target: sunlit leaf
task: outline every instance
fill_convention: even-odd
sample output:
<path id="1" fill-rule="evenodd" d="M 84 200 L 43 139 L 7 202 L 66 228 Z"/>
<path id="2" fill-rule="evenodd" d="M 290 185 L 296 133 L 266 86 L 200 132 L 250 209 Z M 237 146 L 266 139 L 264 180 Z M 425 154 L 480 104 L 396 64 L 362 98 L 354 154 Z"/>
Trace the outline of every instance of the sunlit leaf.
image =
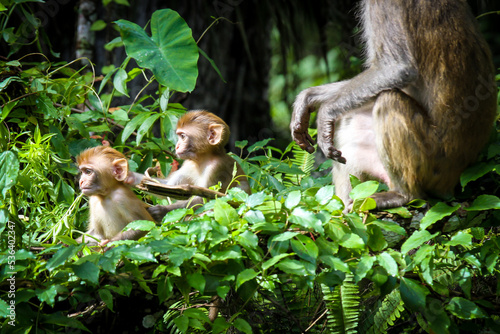
<path id="1" fill-rule="evenodd" d="M 446 309 L 459 318 L 469 320 L 479 318 L 486 318 L 489 316 L 473 302 L 467 299 L 460 297 L 454 297 L 446 307 Z"/>
<path id="2" fill-rule="evenodd" d="M 474 201 L 471 205 L 471 206 L 465 209 L 468 211 L 479 211 L 483 210 L 500 209 L 500 198 L 496 196 L 484 194 L 479 196 Z"/>
<path id="3" fill-rule="evenodd" d="M 436 222 L 450 215 L 460 208 L 460 205 L 456 205 L 451 207 L 446 204 L 442 202 L 439 202 L 430 209 L 425 215 L 422 219 L 420 223 L 420 230 L 424 230 Z"/>
<path id="4" fill-rule="evenodd" d="M 236 289 L 237 289 L 244 283 L 255 278 L 258 274 L 255 270 L 251 269 L 245 269 L 238 274 L 236 280 Z"/>
<path id="5" fill-rule="evenodd" d="M 169 9 L 162 9 L 154 12 L 151 21 L 151 31 L 152 35 L 150 38 L 141 27 L 134 23 L 124 20 L 119 20 L 115 22 L 119 28 L 127 54 L 136 60 L 139 66 L 150 69 L 161 84 L 175 91 L 184 92 L 192 91 L 195 86 L 198 73 L 197 63 L 199 56 L 198 48 L 192 36 L 191 30 L 177 12 Z"/>

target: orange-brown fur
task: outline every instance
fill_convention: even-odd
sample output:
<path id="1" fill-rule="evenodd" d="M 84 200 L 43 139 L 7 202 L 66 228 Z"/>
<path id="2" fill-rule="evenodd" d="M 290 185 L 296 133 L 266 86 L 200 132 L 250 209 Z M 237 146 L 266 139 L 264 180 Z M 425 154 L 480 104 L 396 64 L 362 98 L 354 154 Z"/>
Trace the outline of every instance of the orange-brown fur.
<path id="1" fill-rule="evenodd" d="M 128 164 L 124 155 L 111 147 L 100 146 L 86 149 L 77 158 L 77 163 L 81 173 L 80 182 L 80 187 L 83 193 L 89 197 L 89 222 L 87 234 L 105 242 L 128 239 L 137 239 L 145 234 L 141 231 L 131 231 L 122 232 L 123 228 L 133 221 L 138 220 L 154 220 L 147 211 L 143 202 L 139 200 L 130 188 L 123 183 L 128 174 Z M 87 237 L 85 241 L 93 243 L 93 239 Z M 82 237 L 77 240 L 82 242 Z"/>

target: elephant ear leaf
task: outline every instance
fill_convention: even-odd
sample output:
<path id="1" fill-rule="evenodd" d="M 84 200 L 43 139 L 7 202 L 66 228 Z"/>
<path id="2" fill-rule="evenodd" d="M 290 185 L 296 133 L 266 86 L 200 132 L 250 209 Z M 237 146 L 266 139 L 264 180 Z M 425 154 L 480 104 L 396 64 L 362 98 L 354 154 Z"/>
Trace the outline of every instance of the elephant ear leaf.
<path id="1" fill-rule="evenodd" d="M 135 59 L 139 66 L 151 70 L 159 83 L 173 90 L 181 92 L 191 92 L 195 87 L 198 74 L 197 62 L 199 57 L 199 51 L 190 28 L 178 13 L 169 9 L 162 9 L 153 13 L 151 21 L 151 37 L 138 25 L 126 20 L 119 20 L 115 22 L 119 29 L 127 55 Z"/>

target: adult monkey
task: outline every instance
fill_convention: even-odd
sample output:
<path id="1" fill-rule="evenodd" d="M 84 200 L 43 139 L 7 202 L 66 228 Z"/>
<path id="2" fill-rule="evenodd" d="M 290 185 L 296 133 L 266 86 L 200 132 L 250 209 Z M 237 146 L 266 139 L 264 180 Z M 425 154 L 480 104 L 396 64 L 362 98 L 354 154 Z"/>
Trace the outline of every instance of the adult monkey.
<path id="1" fill-rule="evenodd" d="M 313 141 L 307 132 L 311 112 L 318 110 L 318 144 L 327 157 L 334 160 L 333 179 L 337 194 L 344 202 L 347 208 L 351 205 L 349 173 L 363 179 L 377 179 L 389 185 L 389 191 L 373 195 L 379 209 L 402 206 L 412 199 L 433 196 L 444 198 L 451 196 L 462 172 L 475 158 L 488 139 L 496 113 L 496 89 L 490 52 L 464 0 L 363 0 L 360 9 L 364 39 L 366 43 L 367 69 L 352 79 L 306 89 L 297 96 L 290 125 L 293 138 L 303 149 L 313 153 Z"/>

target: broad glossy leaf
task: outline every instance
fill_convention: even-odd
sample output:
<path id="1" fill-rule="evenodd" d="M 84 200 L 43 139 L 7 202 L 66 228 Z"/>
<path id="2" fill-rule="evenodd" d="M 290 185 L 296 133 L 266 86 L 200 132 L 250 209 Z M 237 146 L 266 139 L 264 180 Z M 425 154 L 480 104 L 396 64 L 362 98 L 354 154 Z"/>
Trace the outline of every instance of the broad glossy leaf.
<path id="1" fill-rule="evenodd" d="M 61 248 L 47 261 L 46 268 L 47 270 L 51 271 L 55 269 L 63 264 L 69 259 L 75 255 L 78 250 L 76 246 L 71 245 L 71 246 Z"/>
<path id="2" fill-rule="evenodd" d="M 426 242 L 430 240 L 439 234 L 439 232 L 436 233 L 432 235 L 426 230 L 421 230 L 419 231 L 415 231 L 404 243 L 401 248 L 401 253 L 404 254 L 409 253 L 407 252 L 411 250 L 422 245 Z"/>
<path id="3" fill-rule="evenodd" d="M 319 189 L 315 196 L 316 201 L 322 205 L 326 204 L 333 198 L 334 194 L 334 186 L 330 185 L 328 185 Z"/>
<path id="4" fill-rule="evenodd" d="M 380 251 L 384 249 L 388 246 L 388 244 L 379 226 L 373 225 L 368 225 L 367 227 L 368 237 L 368 241 L 367 243 L 371 250 L 376 251 Z"/>
<path id="5" fill-rule="evenodd" d="M 216 221 L 220 224 L 224 226 L 228 226 L 239 219 L 239 216 L 236 210 L 230 205 L 228 203 L 221 200 L 217 200 L 214 206 L 214 217 Z"/>
<path id="6" fill-rule="evenodd" d="M 301 192 L 297 190 L 289 192 L 285 201 L 285 207 L 291 210 L 299 204 L 301 199 Z"/>
<path id="7" fill-rule="evenodd" d="M 259 274 L 252 269 L 245 269 L 237 275 L 236 282 L 236 289 L 238 289 L 241 285 L 250 280 L 251 280 L 257 276 Z"/>
<path id="8" fill-rule="evenodd" d="M 203 275 L 199 273 L 195 273 L 191 274 L 187 274 L 187 281 L 189 285 L 200 292 L 200 294 L 203 294 L 205 289 L 206 281 Z"/>
<path id="9" fill-rule="evenodd" d="M 396 262 L 392 256 L 388 253 L 387 252 L 383 252 L 377 256 L 377 259 L 380 265 L 385 269 L 386 269 L 387 273 L 392 276 L 397 276 L 398 272 L 398 266 Z"/>
<path id="10" fill-rule="evenodd" d="M 348 233 L 344 235 L 344 236 L 339 242 L 340 245 L 344 247 L 349 248 L 360 249 L 365 247 L 365 242 L 364 244 L 363 239 L 356 234 L 350 233 Z"/>
<path id="11" fill-rule="evenodd" d="M 276 235 L 271 238 L 271 242 L 275 242 L 284 241 L 288 240 L 294 237 L 299 234 L 301 233 L 297 232 L 292 232 L 289 231 Z"/>
<path id="12" fill-rule="evenodd" d="M 57 297 L 57 287 L 56 285 L 52 285 L 45 289 L 35 289 L 35 291 L 36 295 L 41 302 L 44 302 L 51 306 L 54 306 L 55 300 L 56 295 Z"/>
<path id="13" fill-rule="evenodd" d="M 152 35 L 150 38 L 143 29 L 134 23 L 124 20 L 115 21 L 118 26 L 128 55 L 134 58 L 141 67 L 150 69 L 161 84 L 175 91 L 184 92 L 192 91 L 195 86 L 198 73 L 197 63 L 199 56 L 198 48 L 192 36 L 191 30 L 183 19 L 175 11 L 168 9 L 162 9 L 153 13 L 151 21 L 151 29 Z"/>
<path id="14" fill-rule="evenodd" d="M 128 77 L 127 73 L 123 68 L 119 68 L 116 72 L 113 81 L 114 88 L 120 93 L 128 97 L 129 97 L 128 91 L 127 90 L 126 81 Z"/>
<path id="15" fill-rule="evenodd" d="M 264 200 L 265 202 L 266 195 L 263 191 L 261 192 L 255 193 L 247 197 L 249 198 L 246 201 L 246 203 L 248 207 L 253 208 L 259 205 L 263 204 Z"/>
<path id="16" fill-rule="evenodd" d="M 355 279 L 357 283 L 358 282 L 365 277 L 369 270 L 371 270 L 375 262 L 376 258 L 375 256 L 363 255 L 365 256 L 362 256 L 356 267 L 355 275 Z"/>
<path id="17" fill-rule="evenodd" d="M 173 265 L 176 266 L 180 266 L 184 261 L 188 260 L 193 257 L 196 252 L 196 249 L 192 248 L 181 247 L 177 247 L 172 250 L 169 254 L 169 258 Z"/>
<path id="18" fill-rule="evenodd" d="M 351 191 L 349 195 L 353 200 L 366 198 L 366 197 L 370 196 L 376 192 L 379 186 L 379 183 L 375 181 L 368 181 L 358 185 Z"/>
<path id="19" fill-rule="evenodd" d="M 446 204 L 442 202 L 439 202 L 428 211 L 422 219 L 420 223 L 420 230 L 424 230 L 439 220 L 450 215 L 460 208 L 460 205 L 458 205 L 451 207 Z"/>
<path id="20" fill-rule="evenodd" d="M 128 250 L 122 253 L 129 259 L 138 261 L 143 262 L 157 262 L 155 257 L 154 257 L 152 248 L 148 246 L 138 245 L 136 246 L 128 249 Z"/>
<path id="21" fill-rule="evenodd" d="M 500 209 L 500 200 L 497 196 L 491 195 L 480 195 L 472 204 L 470 207 L 466 208 L 467 211 L 478 211 L 483 210 Z"/>
<path id="22" fill-rule="evenodd" d="M 301 207 L 296 207 L 292 212 L 290 216 L 290 221 L 303 227 L 307 229 L 312 229 L 323 235 L 324 231 L 321 221 L 312 212 L 305 209 Z"/>
<path id="23" fill-rule="evenodd" d="M 319 251 L 317 245 L 309 238 L 303 235 L 299 234 L 295 238 L 291 240 L 291 245 L 294 252 L 301 258 L 312 263 L 316 263 L 316 259 L 318 256 Z"/>
<path id="24" fill-rule="evenodd" d="M 137 220 L 139 221 L 134 221 L 128 224 L 124 229 L 125 231 L 128 230 L 134 230 L 149 231 L 155 227 L 156 225 L 154 222 L 145 220 Z"/>
<path id="25" fill-rule="evenodd" d="M 79 265 L 73 265 L 73 270 L 78 277 L 93 284 L 97 284 L 98 283 L 99 273 L 100 271 L 98 266 L 91 262 L 85 262 Z"/>
<path id="26" fill-rule="evenodd" d="M 236 245 L 228 249 L 216 252 L 212 254 L 212 260 L 215 261 L 225 261 L 231 259 L 238 259 L 242 257 L 243 256 L 241 250 L 239 246 Z"/>
<path id="27" fill-rule="evenodd" d="M 464 232 L 462 231 L 458 231 L 449 241 L 443 242 L 443 244 L 451 246 L 463 245 L 464 246 L 473 244 L 472 243 L 472 235 Z"/>

